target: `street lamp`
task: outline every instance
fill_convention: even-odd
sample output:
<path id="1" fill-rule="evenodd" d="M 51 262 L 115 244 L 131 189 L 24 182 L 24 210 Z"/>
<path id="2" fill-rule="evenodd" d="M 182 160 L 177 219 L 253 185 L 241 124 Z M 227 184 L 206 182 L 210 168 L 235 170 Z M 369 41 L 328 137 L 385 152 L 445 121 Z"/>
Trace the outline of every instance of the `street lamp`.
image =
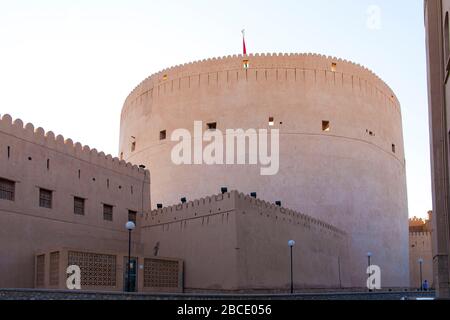
<path id="1" fill-rule="evenodd" d="M 288 243 L 288 245 L 290 248 L 290 270 L 291 288 L 291 294 L 295 293 L 294 292 L 293 272 L 293 248 L 295 245 L 296 244 L 294 240 L 290 240 Z"/>
<path id="2" fill-rule="evenodd" d="M 370 252 L 367 253 L 368 261 L 368 267 L 372 266 L 371 265 L 371 261 L 372 253 Z"/>
<path id="3" fill-rule="evenodd" d="M 371 261 L 372 253 L 370 252 L 367 253 L 368 263 L 368 269 L 367 273 L 370 277 L 371 274 L 370 273 Z M 373 291 L 370 288 L 369 287 L 369 292 Z"/>
<path id="4" fill-rule="evenodd" d="M 130 287 L 131 283 L 131 233 L 135 228 L 136 226 L 134 222 L 130 221 L 126 223 L 126 226 L 125 226 L 129 233 L 129 237 L 128 254 L 128 269 L 127 288 L 127 292 L 130 292 L 131 286 Z"/>
<path id="5" fill-rule="evenodd" d="M 422 269 L 424 261 L 421 257 L 418 261 L 419 262 L 420 274 L 420 291 L 423 291 L 423 275 L 422 271 L 423 271 Z"/>

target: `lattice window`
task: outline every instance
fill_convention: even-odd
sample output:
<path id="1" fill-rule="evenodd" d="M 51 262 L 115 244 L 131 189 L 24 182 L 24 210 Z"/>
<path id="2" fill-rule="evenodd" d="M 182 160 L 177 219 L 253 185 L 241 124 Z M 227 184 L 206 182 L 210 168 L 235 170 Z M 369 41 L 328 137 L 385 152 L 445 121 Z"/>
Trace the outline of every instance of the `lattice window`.
<path id="1" fill-rule="evenodd" d="M 0 178 L 0 199 L 8 200 L 10 201 L 14 201 L 15 197 L 15 182 L 11 181 L 6 179 Z"/>
<path id="2" fill-rule="evenodd" d="M 51 286 L 58 286 L 59 284 L 59 262 L 60 256 L 59 252 L 52 252 L 50 255 L 50 265 L 49 278 L 49 282 Z"/>
<path id="3" fill-rule="evenodd" d="M 85 199 L 77 197 L 74 197 L 74 214 L 79 215 L 84 215 L 85 213 Z"/>
<path id="4" fill-rule="evenodd" d="M 69 251 L 68 254 L 68 265 L 76 265 L 80 267 L 81 271 L 81 285 L 89 287 L 116 287 L 116 256 L 112 255 L 99 254 Z"/>
<path id="5" fill-rule="evenodd" d="M 136 226 L 137 220 L 137 212 L 135 211 L 129 210 L 128 213 L 128 221 L 132 221 Z"/>
<path id="6" fill-rule="evenodd" d="M 105 204 L 103 206 L 103 217 L 105 221 L 113 221 L 113 206 Z"/>
<path id="7" fill-rule="evenodd" d="M 149 288 L 178 288 L 179 284 L 179 262 L 175 261 L 171 261 L 156 259 L 148 259 L 144 259 L 144 287 Z"/>
<path id="8" fill-rule="evenodd" d="M 45 284 L 45 255 L 38 255 L 36 261 L 36 286 L 39 287 L 43 287 Z"/>
<path id="9" fill-rule="evenodd" d="M 44 189 L 40 189 L 39 199 L 39 203 L 40 207 L 52 209 L 52 191 Z"/>

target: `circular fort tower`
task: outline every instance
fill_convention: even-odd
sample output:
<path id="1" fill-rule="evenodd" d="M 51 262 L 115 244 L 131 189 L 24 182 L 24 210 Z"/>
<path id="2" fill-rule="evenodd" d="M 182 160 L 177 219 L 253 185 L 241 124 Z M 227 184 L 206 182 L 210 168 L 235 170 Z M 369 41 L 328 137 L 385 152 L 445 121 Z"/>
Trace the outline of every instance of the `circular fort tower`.
<path id="1" fill-rule="evenodd" d="M 352 287 L 362 287 L 366 285 L 367 252 L 372 252 L 372 263 L 381 267 L 383 288 L 409 286 L 408 249 L 408 216 L 404 150 L 400 104 L 392 90 L 372 72 L 361 66 L 344 60 L 312 54 L 264 54 L 210 59 L 174 67 L 155 74 L 143 81 L 127 98 L 121 114 L 120 154 L 126 161 L 147 166 L 151 172 L 151 194 L 153 208 L 158 203 L 169 205 L 179 203 L 181 196 L 191 200 L 219 193 L 221 186 L 247 193 L 257 192 L 258 198 L 273 202 L 280 200 L 283 206 L 325 221 L 347 232 L 349 239 Z M 278 174 L 269 176 L 261 176 L 260 165 L 175 165 L 171 160 L 172 148 L 179 143 L 171 140 L 171 133 L 176 129 L 185 128 L 193 134 L 195 121 L 203 121 L 203 127 L 210 123 L 216 123 L 217 130 L 236 129 L 278 129 L 280 150 Z"/>

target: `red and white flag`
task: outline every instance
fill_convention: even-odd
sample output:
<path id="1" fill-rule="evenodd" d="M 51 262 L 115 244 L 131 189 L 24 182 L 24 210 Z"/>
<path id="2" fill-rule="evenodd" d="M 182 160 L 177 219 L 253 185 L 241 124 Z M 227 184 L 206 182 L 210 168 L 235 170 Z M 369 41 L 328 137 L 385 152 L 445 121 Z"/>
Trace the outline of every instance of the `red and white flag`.
<path id="1" fill-rule="evenodd" d="M 242 30 L 243 40 L 243 55 L 247 55 L 247 52 L 245 38 L 245 29 Z"/>

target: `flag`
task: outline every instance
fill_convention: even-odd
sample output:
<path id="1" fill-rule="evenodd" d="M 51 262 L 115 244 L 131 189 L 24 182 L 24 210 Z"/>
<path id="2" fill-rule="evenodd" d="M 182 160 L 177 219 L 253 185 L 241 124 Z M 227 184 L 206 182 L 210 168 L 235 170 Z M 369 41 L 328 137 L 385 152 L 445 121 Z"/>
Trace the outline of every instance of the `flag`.
<path id="1" fill-rule="evenodd" d="M 247 52 L 245 38 L 245 29 L 242 30 L 243 40 L 243 55 L 247 55 Z"/>
<path id="2" fill-rule="evenodd" d="M 245 29 L 242 30 L 243 40 L 243 52 L 244 58 L 243 63 L 243 67 L 245 70 L 249 69 L 249 61 L 245 56 L 247 55 L 247 51 L 245 39 Z"/>

